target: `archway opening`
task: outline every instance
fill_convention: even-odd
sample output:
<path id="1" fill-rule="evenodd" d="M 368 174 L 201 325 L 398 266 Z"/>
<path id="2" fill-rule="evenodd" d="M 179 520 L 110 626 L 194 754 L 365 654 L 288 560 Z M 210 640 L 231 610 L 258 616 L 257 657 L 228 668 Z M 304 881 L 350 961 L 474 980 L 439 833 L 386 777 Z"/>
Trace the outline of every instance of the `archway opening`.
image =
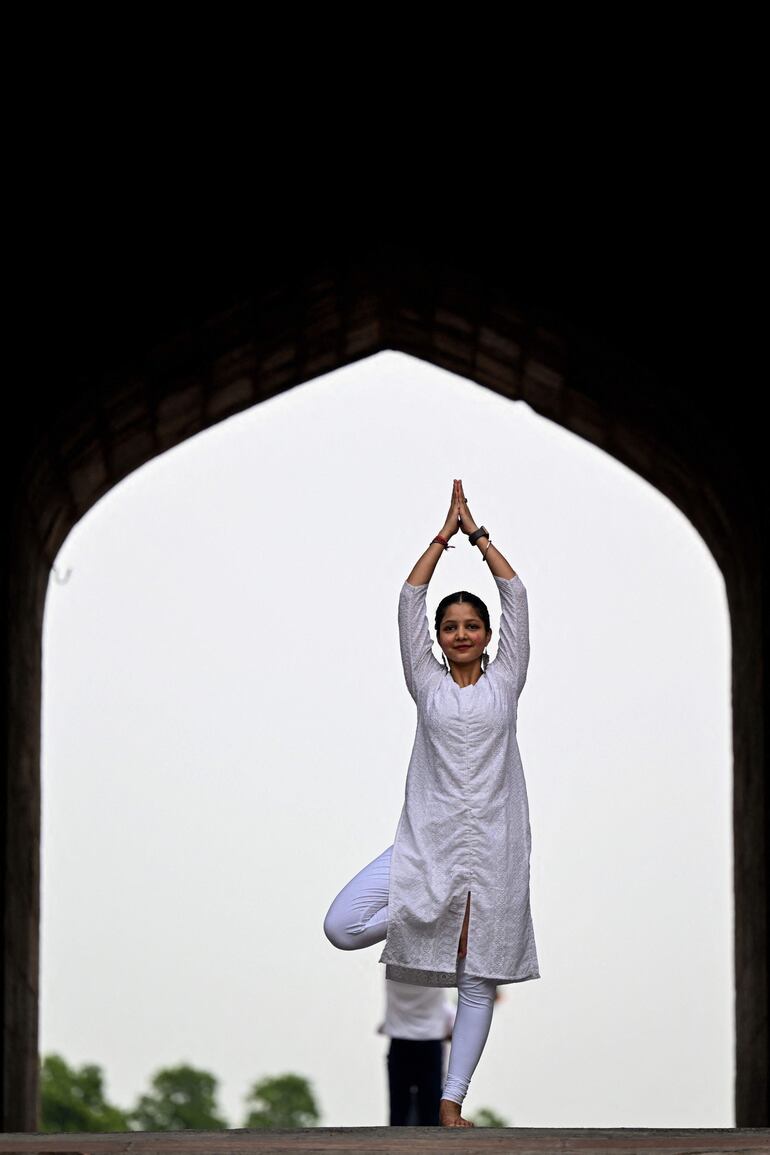
<path id="1" fill-rule="evenodd" d="M 383 1119 L 382 1040 L 376 1034 L 384 978 L 370 952 L 341 958 L 323 938 L 319 922 L 335 889 L 393 838 L 413 729 L 413 708 L 401 684 L 394 605 L 402 577 L 443 519 L 451 476 L 463 476 L 475 513 L 488 524 L 528 586 L 532 619 L 532 662 L 520 713 L 520 737 L 533 823 L 533 912 L 544 981 L 506 989 L 472 1093 L 516 1125 L 733 1126 L 733 1076 L 729 673 L 729 628 L 722 578 L 700 537 L 667 499 L 612 458 L 514 402 L 402 354 L 384 353 L 292 390 L 191 439 L 134 473 L 92 509 L 66 540 L 56 567 L 71 578 L 49 592 L 45 632 L 42 1048 L 104 1063 L 115 1098 L 127 1102 L 156 1067 L 187 1057 L 221 1076 L 232 1126 L 249 1079 L 290 1065 L 316 1079 L 325 1122 L 368 1126 Z M 457 547 L 434 580 L 436 595 L 464 585 L 495 601 L 476 555 Z"/>

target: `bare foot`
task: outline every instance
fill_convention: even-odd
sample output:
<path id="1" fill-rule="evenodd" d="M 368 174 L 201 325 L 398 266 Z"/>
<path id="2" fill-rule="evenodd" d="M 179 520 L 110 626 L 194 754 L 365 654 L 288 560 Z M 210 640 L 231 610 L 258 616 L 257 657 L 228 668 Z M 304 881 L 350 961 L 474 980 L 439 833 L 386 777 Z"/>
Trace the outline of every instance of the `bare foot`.
<path id="1" fill-rule="evenodd" d="M 464 1119 L 461 1115 L 461 1108 L 459 1104 L 451 1100 L 443 1099 L 440 1101 L 439 1114 L 439 1122 L 441 1126 L 458 1127 L 472 1127 L 475 1125 L 469 1120 Z"/>

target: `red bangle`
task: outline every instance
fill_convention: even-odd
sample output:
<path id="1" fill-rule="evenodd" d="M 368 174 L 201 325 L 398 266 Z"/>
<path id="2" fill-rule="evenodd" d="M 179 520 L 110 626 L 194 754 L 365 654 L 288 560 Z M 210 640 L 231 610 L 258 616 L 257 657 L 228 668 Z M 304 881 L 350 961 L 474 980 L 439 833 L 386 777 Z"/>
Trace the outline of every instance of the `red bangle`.
<path id="1" fill-rule="evenodd" d="M 436 535 L 433 540 L 431 544 L 436 543 L 441 544 L 446 551 L 449 548 L 455 548 L 450 546 L 447 540 L 440 535 Z"/>

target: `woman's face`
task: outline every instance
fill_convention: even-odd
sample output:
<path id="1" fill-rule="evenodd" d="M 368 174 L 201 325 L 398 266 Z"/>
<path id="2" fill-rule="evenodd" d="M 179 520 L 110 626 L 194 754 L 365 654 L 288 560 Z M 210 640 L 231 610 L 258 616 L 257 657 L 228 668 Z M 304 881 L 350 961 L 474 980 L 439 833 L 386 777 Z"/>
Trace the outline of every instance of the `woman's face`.
<path id="1" fill-rule="evenodd" d="M 485 647 L 491 639 L 492 631 L 486 629 L 482 620 L 473 606 L 468 602 L 450 604 L 445 612 L 439 628 L 438 641 L 448 660 L 457 665 L 471 665 L 480 659 Z"/>

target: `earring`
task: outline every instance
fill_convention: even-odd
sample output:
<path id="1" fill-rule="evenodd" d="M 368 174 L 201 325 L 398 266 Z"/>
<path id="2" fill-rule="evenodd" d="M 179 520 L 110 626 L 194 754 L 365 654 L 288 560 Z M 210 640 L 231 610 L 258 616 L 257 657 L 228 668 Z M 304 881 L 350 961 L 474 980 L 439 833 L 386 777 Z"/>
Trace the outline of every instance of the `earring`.
<path id="1" fill-rule="evenodd" d="M 482 655 L 481 662 L 482 668 L 482 672 L 485 672 L 489 662 L 489 655 L 485 648 L 485 650 Z"/>

